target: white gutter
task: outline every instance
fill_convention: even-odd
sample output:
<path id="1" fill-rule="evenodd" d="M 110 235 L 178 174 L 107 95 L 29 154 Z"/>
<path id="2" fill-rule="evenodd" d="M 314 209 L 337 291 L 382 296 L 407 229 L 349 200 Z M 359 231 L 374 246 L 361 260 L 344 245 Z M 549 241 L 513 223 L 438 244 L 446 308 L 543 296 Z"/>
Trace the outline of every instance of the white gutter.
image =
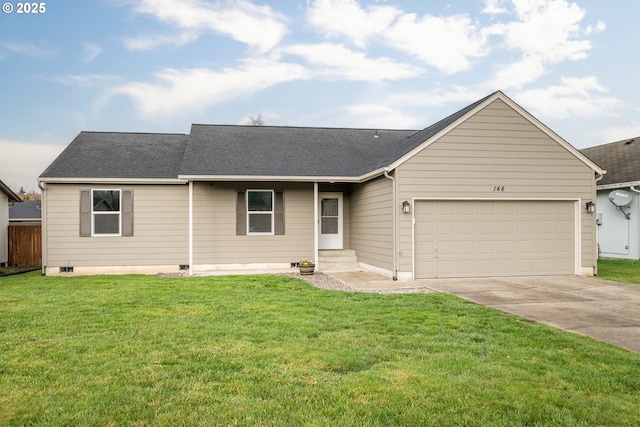
<path id="1" fill-rule="evenodd" d="M 618 183 L 599 186 L 595 187 L 599 190 L 615 189 L 620 188 L 633 187 L 640 186 L 640 181 L 632 181 L 630 182 Z"/>
<path id="2" fill-rule="evenodd" d="M 47 200 L 46 183 L 42 182 L 38 182 L 38 186 L 41 191 L 41 221 L 42 257 L 42 261 L 41 274 L 44 275 L 46 274 L 46 269 L 48 261 L 47 256 L 47 249 L 48 245 L 47 240 L 47 217 L 46 213 L 47 209 Z"/>
<path id="3" fill-rule="evenodd" d="M 319 217 L 318 194 L 319 194 L 318 189 L 318 182 L 314 182 L 314 212 L 313 216 L 314 220 L 314 261 L 316 264 L 316 271 L 319 271 L 319 262 L 318 258 L 319 254 Z"/>
<path id="4" fill-rule="evenodd" d="M 194 268 L 193 263 L 193 181 L 189 181 L 189 204 L 188 208 L 189 212 L 188 239 L 188 246 L 189 244 L 188 252 L 189 274 L 192 277 Z"/>
<path id="5" fill-rule="evenodd" d="M 178 179 L 173 179 L 165 178 L 167 179 L 144 178 L 96 178 L 89 177 L 67 178 L 45 178 L 38 178 L 38 183 L 67 184 L 146 184 L 187 184 L 188 180 Z"/>
<path id="6" fill-rule="evenodd" d="M 398 263 L 397 262 L 397 235 L 398 231 L 397 218 L 397 205 L 396 182 L 395 178 L 389 175 L 386 167 L 384 171 L 384 176 L 392 181 L 392 215 L 393 231 L 392 236 L 393 244 L 392 242 L 393 252 L 393 281 L 397 280 Z"/>
<path id="7" fill-rule="evenodd" d="M 351 183 L 362 183 L 379 176 L 383 175 L 388 168 L 384 167 L 359 176 L 286 176 L 264 175 L 179 175 L 179 179 L 185 180 L 202 181 L 222 181 L 226 182 L 237 181 L 260 182 L 271 182 L 275 181 L 282 182 L 307 182 L 330 183 L 338 182 Z"/>

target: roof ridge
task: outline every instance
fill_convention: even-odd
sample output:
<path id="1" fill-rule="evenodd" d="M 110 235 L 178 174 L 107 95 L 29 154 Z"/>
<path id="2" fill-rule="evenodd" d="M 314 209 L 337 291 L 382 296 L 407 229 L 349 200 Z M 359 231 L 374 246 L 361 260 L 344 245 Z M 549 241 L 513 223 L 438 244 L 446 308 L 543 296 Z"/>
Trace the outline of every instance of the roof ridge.
<path id="1" fill-rule="evenodd" d="M 196 123 L 192 123 L 192 126 L 215 127 L 228 127 L 251 128 L 271 128 L 294 129 L 314 129 L 319 130 L 323 129 L 330 130 L 349 130 L 356 131 L 360 130 L 365 131 L 396 131 L 401 132 L 414 131 L 415 129 L 388 128 L 364 127 L 360 128 L 354 127 L 342 127 L 320 126 L 304 126 L 282 125 L 258 125 L 260 126 L 252 125 L 230 124 L 216 124 Z"/>
<path id="2" fill-rule="evenodd" d="M 160 132 L 138 132 L 116 131 L 88 131 L 84 130 L 79 132 L 82 133 L 101 134 L 105 134 L 138 135 L 164 135 L 183 136 L 187 136 L 190 134 L 184 133 Z"/>
<path id="3" fill-rule="evenodd" d="M 606 143 L 584 148 L 580 150 L 587 150 L 595 148 L 605 147 L 610 145 L 617 144 L 626 143 L 627 141 L 634 140 L 638 140 L 639 144 L 640 142 L 640 136 L 634 136 L 636 137 L 632 137 L 624 138 L 619 140 Z"/>

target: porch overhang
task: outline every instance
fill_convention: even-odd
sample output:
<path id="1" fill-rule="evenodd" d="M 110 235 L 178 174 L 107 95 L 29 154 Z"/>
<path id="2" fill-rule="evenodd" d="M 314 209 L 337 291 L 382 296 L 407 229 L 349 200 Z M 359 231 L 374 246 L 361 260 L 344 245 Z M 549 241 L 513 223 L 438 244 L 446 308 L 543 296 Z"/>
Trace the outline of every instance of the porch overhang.
<path id="1" fill-rule="evenodd" d="M 179 175 L 177 179 L 186 181 L 208 181 L 231 182 L 237 181 L 260 182 L 288 182 L 333 183 L 339 182 L 344 183 L 362 183 L 384 174 L 386 168 L 380 168 L 371 172 L 358 176 L 293 176 L 259 175 Z"/>

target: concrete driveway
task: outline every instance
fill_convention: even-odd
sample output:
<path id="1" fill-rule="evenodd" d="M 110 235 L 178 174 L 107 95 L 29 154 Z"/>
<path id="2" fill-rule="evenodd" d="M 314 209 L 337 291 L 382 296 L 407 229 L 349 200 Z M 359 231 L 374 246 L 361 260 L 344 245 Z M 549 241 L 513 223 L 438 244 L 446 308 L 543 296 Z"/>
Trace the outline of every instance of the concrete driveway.
<path id="1" fill-rule="evenodd" d="M 353 290 L 373 292 L 427 292 L 434 291 L 452 294 L 473 302 L 569 331 L 585 335 L 640 353 L 640 285 L 631 285 L 589 277 L 571 276 L 551 276 L 457 279 L 434 279 L 403 282 L 399 281 L 395 282 L 372 273 L 361 272 L 350 277 L 346 274 L 335 277 Z"/>

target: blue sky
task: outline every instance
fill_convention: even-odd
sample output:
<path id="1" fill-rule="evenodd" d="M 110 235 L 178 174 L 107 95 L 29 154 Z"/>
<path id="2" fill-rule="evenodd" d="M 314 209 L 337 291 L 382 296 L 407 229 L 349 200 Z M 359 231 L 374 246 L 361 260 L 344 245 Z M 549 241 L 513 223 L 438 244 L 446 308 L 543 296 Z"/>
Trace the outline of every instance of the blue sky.
<path id="1" fill-rule="evenodd" d="M 37 177 L 74 137 L 82 130 L 188 133 L 191 123 L 245 124 L 250 116 L 260 115 L 268 125 L 421 129 L 496 90 L 501 90 L 578 149 L 640 135 L 640 60 L 637 27 L 640 2 L 628 0 L 495 0 L 421 1 L 291 0 L 287 1 L 209 0 L 54 0 L 44 2 L 44 14 L 17 14 L 18 2 L 9 1 L 11 13 L 0 13 L 0 178 L 14 189 L 35 190 Z"/>

